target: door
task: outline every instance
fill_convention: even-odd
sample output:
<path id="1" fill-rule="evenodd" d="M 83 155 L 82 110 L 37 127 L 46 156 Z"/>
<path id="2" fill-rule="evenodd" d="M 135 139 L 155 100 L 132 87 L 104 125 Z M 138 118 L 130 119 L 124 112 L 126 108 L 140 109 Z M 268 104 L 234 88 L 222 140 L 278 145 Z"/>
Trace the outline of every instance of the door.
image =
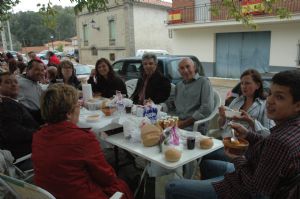
<path id="1" fill-rule="evenodd" d="M 270 31 L 265 31 L 263 32 L 255 32 L 233 33 L 217 33 L 216 38 L 216 76 L 225 77 L 229 77 L 239 78 L 242 72 L 249 68 L 253 68 L 261 72 L 267 72 L 269 67 L 270 45 Z"/>

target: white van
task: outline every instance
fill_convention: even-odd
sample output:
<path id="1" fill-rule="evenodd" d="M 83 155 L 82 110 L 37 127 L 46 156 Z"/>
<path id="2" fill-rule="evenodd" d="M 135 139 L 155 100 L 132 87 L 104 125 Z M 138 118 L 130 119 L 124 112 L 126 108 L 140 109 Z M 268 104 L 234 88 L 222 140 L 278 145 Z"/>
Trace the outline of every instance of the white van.
<path id="1" fill-rule="evenodd" d="M 139 57 L 143 56 L 143 54 L 148 53 L 152 53 L 158 56 L 163 55 L 169 55 L 169 52 L 165 50 L 149 49 L 138 49 L 136 52 L 136 56 Z"/>

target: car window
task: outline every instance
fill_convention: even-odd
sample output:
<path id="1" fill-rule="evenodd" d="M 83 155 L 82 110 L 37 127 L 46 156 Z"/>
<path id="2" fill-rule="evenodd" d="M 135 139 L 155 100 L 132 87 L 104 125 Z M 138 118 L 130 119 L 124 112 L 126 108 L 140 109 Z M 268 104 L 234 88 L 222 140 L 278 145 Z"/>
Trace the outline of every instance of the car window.
<path id="1" fill-rule="evenodd" d="M 129 72 L 139 72 L 141 68 L 142 64 L 141 62 L 129 62 L 127 66 L 126 72 L 128 73 Z"/>
<path id="2" fill-rule="evenodd" d="M 78 65 L 80 66 L 75 66 L 76 74 L 77 75 L 89 75 L 91 71 L 90 67 L 83 65 Z"/>
<path id="3" fill-rule="evenodd" d="M 124 61 L 119 61 L 121 62 L 115 62 L 113 65 L 113 70 L 117 73 L 125 74 L 124 73 L 124 68 L 123 70 Z"/>
<path id="4" fill-rule="evenodd" d="M 172 60 L 168 63 L 167 68 L 167 72 L 168 76 L 172 79 L 181 79 L 181 76 L 178 70 L 178 65 L 180 60 L 179 59 L 177 60 Z"/>

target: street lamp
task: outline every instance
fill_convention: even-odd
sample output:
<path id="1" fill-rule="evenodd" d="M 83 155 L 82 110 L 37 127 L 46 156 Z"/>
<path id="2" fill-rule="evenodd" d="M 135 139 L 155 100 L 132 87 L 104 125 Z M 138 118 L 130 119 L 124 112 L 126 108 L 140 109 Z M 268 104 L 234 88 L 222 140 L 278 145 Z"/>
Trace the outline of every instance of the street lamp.
<path id="1" fill-rule="evenodd" d="M 54 46 L 53 41 L 54 36 L 52 35 L 49 37 L 51 38 L 52 46 L 52 52 L 54 50 Z"/>
<path id="2" fill-rule="evenodd" d="M 97 30 L 100 31 L 100 27 L 98 27 L 100 26 L 96 27 L 96 22 L 92 19 L 90 23 L 92 28 Z"/>

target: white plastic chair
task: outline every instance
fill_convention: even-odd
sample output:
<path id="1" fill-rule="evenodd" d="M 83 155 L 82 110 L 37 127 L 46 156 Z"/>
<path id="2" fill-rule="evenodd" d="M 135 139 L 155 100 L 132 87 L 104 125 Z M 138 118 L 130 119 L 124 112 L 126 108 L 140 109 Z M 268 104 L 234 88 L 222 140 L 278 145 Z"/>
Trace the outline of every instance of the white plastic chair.
<path id="1" fill-rule="evenodd" d="M 132 79 L 125 82 L 128 98 L 129 96 L 130 98 L 133 93 L 136 87 L 138 79 Z"/>
<path id="2" fill-rule="evenodd" d="M 18 199 L 28 198 L 33 199 L 55 199 L 55 197 L 51 194 L 45 190 L 39 187 L 25 182 L 9 176 L 2 174 L 0 174 L 0 184 L 1 184 L 6 187 L 8 191 L 9 191 Z"/>
<path id="3" fill-rule="evenodd" d="M 198 126 L 201 124 L 208 122 L 214 118 L 218 112 L 218 109 L 221 104 L 221 99 L 219 93 L 215 90 L 213 90 L 214 94 L 214 107 L 212 112 L 209 116 L 205 118 L 194 122 L 193 131 L 197 131 L 198 130 Z"/>
<path id="4" fill-rule="evenodd" d="M 168 112 L 172 111 L 173 106 L 172 103 L 174 103 L 175 99 L 175 89 L 176 85 L 172 83 L 171 82 L 171 87 L 170 94 L 169 98 L 164 102 L 160 104 L 162 108 L 161 111 L 168 113 Z"/>

